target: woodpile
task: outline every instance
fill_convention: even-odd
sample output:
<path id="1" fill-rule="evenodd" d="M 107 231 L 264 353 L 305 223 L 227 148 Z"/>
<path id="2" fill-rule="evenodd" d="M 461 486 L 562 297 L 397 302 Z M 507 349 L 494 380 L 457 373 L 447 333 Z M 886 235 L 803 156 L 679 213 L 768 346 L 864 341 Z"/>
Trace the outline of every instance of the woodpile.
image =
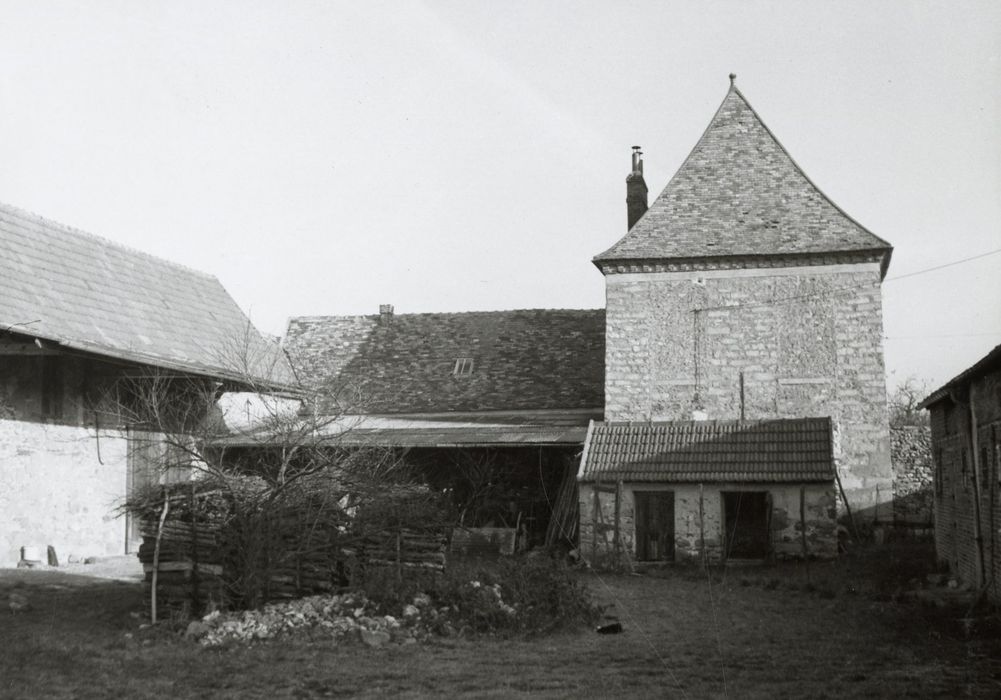
<path id="1" fill-rule="evenodd" d="M 158 563 L 154 567 L 158 522 L 144 521 L 142 529 L 143 542 L 139 549 L 138 556 L 143 567 L 147 593 L 145 597 L 146 605 L 151 606 L 151 591 L 155 571 L 158 614 L 172 613 L 188 616 L 213 606 L 223 606 L 225 602 L 225 589 L 223 581 L 222 551 L 219 543 L 218 528 L 207 524 L 165 523 L 160 541 Z"/>
<path id="2" fill-rule="evenodd" d="M 269 543 L 268 549 L 278 554 L 267 563 L 240 561 L 238 548 L 226 542 L 227 535 L 235 534 L 212 524 L 165 522 L 160 542 L 158 566 L 154 566 L 158 523 L 151 520 L 145 522 L 139 556 L 145 573 L 146 605 L 150 605 L 154 570 L 159 614 L 197 615 L 214 608 L 242 607 L 252 601 L 240 600 L 238 592 L 246 587 L 243 576 L 267 576 L 261 585 L 264 600 L 286 599 L 333 592 L 350 584 L 351 573 L 373 567 L 385 567 L 401 578 L 406 570 L 444 571 L 446 543 L 441 532 L 402 529 L 356 538 L 333 522 L 315 522 L 305 525 L 290 514 L 277 529 L 278 544 Z"/>
<path id="3" fill-rule="evenodd" d="M 446 563 L 446 543 L 443 534 L 432 532 L 423 532 L 410 529 L 402 529 L 396 532 L 389 532 L 377 537 L 369 537 L 364 540 L 360 551 L 364 553 L 365 561 L 370 564 L 385 565 L 406 568 L 419 568 L 443 571 Z"/>

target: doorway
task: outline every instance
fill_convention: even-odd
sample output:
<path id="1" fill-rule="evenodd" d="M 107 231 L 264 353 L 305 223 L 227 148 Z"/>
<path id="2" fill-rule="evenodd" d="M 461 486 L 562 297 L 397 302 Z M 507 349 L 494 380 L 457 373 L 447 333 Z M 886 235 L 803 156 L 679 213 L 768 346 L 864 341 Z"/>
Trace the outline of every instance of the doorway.
<path id="1" fill-rule="evenodd" d="M 769 527 L 770 523 L 770 494 L 766 492 L 735 491 L 737 492 L 722 492 L 724 535 L 724 559 L 762 559 L 768 556 L 770 545 Z"/>
<path id="2" fill-rule="evenodd" d="M 638 561 L 674 561 L 674 493 L 668 491 L 634 492 L 635 516 L 636 556 Z"/>

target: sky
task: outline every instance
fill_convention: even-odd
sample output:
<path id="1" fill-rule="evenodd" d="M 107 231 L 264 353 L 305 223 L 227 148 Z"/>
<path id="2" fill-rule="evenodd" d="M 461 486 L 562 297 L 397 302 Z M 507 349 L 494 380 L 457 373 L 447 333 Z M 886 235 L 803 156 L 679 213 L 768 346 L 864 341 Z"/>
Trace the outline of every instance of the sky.
<path id="1" fill-rule="evenodd" d="M 375 314 L 382 303 L 393 303 L 397 313 L 532 308 L 596 308 L 604 306 L 604 279 L 590 261 L 626 233 L 625 186 L 632 145 L 642 145 L 652 202 L 695 144 L 726 94 L 730 71 L 748 101 L 813 181 L 847 213 L 896 248 L 883 290 L 886 364 L 891 387 L 911 376 L 934 387 L 954 376 L 1001 342 L 1001 253 L 930 271 L 925 270 L 1001 249 L 1001 3 L 894 1 L 572 2 L 558 1 L 324 2 L 182 1 L 0 2 L 0 201 L 215 275 L 261 330 L 281 335 L 289 316 Z"/>

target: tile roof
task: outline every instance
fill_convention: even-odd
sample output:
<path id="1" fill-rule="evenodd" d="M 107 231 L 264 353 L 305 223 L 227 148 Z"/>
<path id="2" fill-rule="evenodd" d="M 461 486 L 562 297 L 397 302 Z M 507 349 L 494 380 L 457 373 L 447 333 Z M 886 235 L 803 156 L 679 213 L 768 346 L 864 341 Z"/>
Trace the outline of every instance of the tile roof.
<path id="1" fill-rule="evenodd" d="M 826 418 L 815 418 L 748 421 L 681 421 L 638 423 L 612 422 L 595 422 L 589 430 L 579 474 L 580 481 L 701 482 L 777 482 L 829 481 L 834 479 L 831 422 Z"/>
<path id="2" fill-rule="evenodd" d="M 249 377 L 281 385 L 293 383 L 292 373 L 278 345 L 262 337 L 215 277 L 111 242 L 8 205 L 0 204 L 0 330 L 15 332 L 95 354 L 165 368 L 241 380 Z"/>
<path id="3" fill-rule="evenodd" d="M 950 396 L 950 390 L 955 389 L 976 379 L 990 371 L 1001 367 L 1001 345 L 998 345 L 986 355 L 971 366 L 947 382 L 941 387 L 934 391 L 919 404 L 919 408 L 928 408 L 932 405 Z"/>
<path id="4" fill-rule="evenodd" d="M 604 262 L 692 259 L 740 256 L 800 256 L 813 254 L 874 251 L 882 256 L 885 268 L 892 246 L 860 225 L 825 196 L 808 178 L 757 115 L 737 88 L 733 85 L 696 146 L 649 209 L 623 238 L 593 260 L 600 268 Z"/>
<path id="5" fill-rule="evenodd" d="M 335 395 L 320 409 L 326 412 L 387 413 L 601 408 L 604 404 L 604 310 L 518 310 L 489 312 L 398 314 L 384 324 L 378 316 L 292 318 L 288 325 L 286 347 L 304 383 L 322 386 Z M 466 376 L 452 375 L 458 358 L 472 358 L 472 372 Z"/>

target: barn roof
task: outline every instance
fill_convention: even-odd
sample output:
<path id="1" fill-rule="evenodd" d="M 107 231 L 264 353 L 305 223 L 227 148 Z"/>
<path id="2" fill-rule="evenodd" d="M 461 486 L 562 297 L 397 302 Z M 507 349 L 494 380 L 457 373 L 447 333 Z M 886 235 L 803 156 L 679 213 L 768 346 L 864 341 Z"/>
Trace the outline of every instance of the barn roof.
<path id="1" fill-rule="evenodd" d="M 5 204 L 0 204 L 0 330 L 34 337 L 66 348 L 143 364 L 241 381 L 252 380 L 274 386 L 292 385 L 293 375 L 278 345 L 263 338 L 215 277 L 111 242 Z"/>
<path id="2" fill-rule="evenodd" d="M 998 369 L 1001 365 L 1001 345 L 998 345 L 981 359 L 934 391 L 919 404 L 919 408 L 927 408 L 949 397 L 952 391 L 969 383 L 990 371 Z"/>
<path id="3" fill-rule="evenodd" d="M 540 410 L 601 408 L 604 404 L 604 310 L 534 310 L 483 312 L 399 314 L 390 316 L 335 316 L 291 318 L 287 329 L 286 348 L 304 382 L 324 387 L 329 397 L 320 409 L 328 413 L 368 413 L 391 414 L 425 412 Z"/>
<path id="4" fill-rule="evenodd" d="M 733 84 L 699 141 L 669 183 L 630 231 L 610 248 L 593 259 L 599 267 L 615 262 L 740 257 L 787 256 L 799 257 L 830 253 L 870 252 L 883 260 L 884 272 L 892 247 L 850 217 L 817 188 L 790 156 Z"/>
<path id="5" fill-rule="evenodd" d="M 825 482 L 834 480 L 831 423 L 829 417 L 747 421 L 681 421 L 636 423 L 616 422 L 596 422 L 589 428 L 579 474 L 580 481 L 699 482 Z"/>

